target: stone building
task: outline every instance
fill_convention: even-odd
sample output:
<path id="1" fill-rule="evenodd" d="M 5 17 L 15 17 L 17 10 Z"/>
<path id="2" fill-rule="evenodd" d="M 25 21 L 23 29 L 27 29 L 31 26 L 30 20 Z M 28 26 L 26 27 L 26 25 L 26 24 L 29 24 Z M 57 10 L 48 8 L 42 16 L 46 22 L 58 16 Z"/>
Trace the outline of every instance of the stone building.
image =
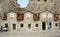
<path id="1" fill-rule="evenodd" d="M 52 30 L 57 30 L 57 29 L 60 29 L 60 5 L 59 5 L 60 1 L 59 0 L 29 0 L 29 3 L 26 8 L 20 8 L 19 5 L 17 5 L 18 7 L 15 7 L 15 9 L 12 9 L 13 7 L 10 8 L 11 5 L 9 5 L 8 9 L 9 8 L 9 11 L 7 12 L 6 17 L 2 19 L 1 24 L 2 26 L 6 26 L 6 25 L 8 26 L 8 31 L 49 31 L 49 30 L 52 31 Z M 16 9 L 16 10 L 15 10 Z M 5 16 L 5 15 L 4 15 Z"/>

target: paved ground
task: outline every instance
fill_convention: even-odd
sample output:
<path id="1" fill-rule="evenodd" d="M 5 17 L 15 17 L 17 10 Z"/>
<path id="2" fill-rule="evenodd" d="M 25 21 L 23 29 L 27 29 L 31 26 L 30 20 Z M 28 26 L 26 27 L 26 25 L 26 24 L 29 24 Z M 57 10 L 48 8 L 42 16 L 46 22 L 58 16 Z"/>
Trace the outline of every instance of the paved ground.
<path id="1" fill-rule="evenodd" d="M 60 31 L 50 31 L 46 32 L 48 31 L 42 32 L 21 32 L 17 31 L 19 32 L 0 32 L 0 37 L 60 37 Z"/>

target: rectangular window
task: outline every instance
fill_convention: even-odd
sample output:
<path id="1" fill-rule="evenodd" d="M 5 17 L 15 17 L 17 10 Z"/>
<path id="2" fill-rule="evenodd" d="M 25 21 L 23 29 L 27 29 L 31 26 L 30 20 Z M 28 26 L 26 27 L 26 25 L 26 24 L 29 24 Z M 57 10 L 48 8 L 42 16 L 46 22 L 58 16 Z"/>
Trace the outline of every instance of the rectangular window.
<path id="1" fill-rule="evenodd" d="M 52 27 L 51 21 L 48 26 L 48 29 L 51 29 Z"/>
<path id="2" fill-rule="evenodd" d="M 31 28 L 31 24 L 28 24 L 28 28 L 30 29 Z"/>
<path id="3" fill-rule="evenodd" d="M 38 27 L 38 24 L 35 24 L 35 27 Z"/>
<path id="4" fill-rule="evenodd" d="M 58 25 L 59 24 L 55 23 L 55 26 L 58 27 Z"/>
<path id="5" fill-rule="evenodd" d="M 46 23 L 44 22 L 42 22 L 42 30 L 46 30 Z"/>
<path id="6" fill-rule="evenodd" d="M 34 9 L 32 5 L 31 8 L 32 11 Z"/>
<path id="7" fill-rule="evenodd" d="M 20 27 L 23 27 L 23 24 L 20 24 Z"/>
<path id="8" fill-rule="evenodd" d="M 44 2 L 47 2 L 47 0 L 44 0 Z"/>
<path id="9" fill-rule="evenodd" d="M 16 24 L 13 24 L 13 30 L 16 30 Z"/>
<path id="10" fill-rule="evenodd" d="M 38 10 L 40 10 L 40 5 L 38 5 Z"/>
<path id="11" fill-rule="evenodd" d="M 34 4 L 29 5 L 31 6 L 31 10 L 34 10 Z"/>

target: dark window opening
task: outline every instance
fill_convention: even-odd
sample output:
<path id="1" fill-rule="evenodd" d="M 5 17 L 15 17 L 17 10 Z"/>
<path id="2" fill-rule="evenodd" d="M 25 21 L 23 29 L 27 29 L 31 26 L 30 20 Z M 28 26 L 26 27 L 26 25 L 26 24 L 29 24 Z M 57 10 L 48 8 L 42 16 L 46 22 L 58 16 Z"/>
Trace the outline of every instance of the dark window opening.
<path id="1" fill-rule="evenodd" d="M 52 24 L 50 23 L 49 22 L 48 29 L 51 29 L 52 28 Z"/>
<path id="2" fill-rule="evenodd" d="M 8 23 L 6 23 L 5 26 L 6 29 L 8 27 Z"/>
<path id="3" fill-rule="evenodd" d="M 31 24 L 28 24 L 28 28 L 30 29 L 31 28 Z"/>
<path id="4" fill-rule="evenodd" d="M 46 2 L 47 2 L 47 0 L 43 0 Z"/>
<path id="5" fill-rule="evenodd" d="M 56 22 L 55 24 L 56 28 L 58 25 Z"/>
<path id="6" fill-rule="evenodd" d="M 23 24 L 20 24 L 20 27 L 23 27 Z"/>
<path id="7" fill-rule="evenodd" d="M 38 24 L 36 24 L 35 27 L 38 27 Z"/>
<path id="8" fill-rule="evenodd" d="M 13 30 L 16 30 L 16 24 L 13 24 Z"/>
<path id="9" fill-rule="evenodd" d="M 45 22 L 42 22 L 42 30 L 45 30 L 46 28 Z"/>

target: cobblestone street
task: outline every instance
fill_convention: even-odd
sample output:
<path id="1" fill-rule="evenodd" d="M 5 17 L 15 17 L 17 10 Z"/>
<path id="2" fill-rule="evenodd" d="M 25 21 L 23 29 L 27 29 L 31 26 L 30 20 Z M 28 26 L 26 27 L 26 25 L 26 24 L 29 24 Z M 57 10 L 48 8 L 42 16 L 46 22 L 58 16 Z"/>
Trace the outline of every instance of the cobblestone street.
<path id="1" fill-rule="evenodd" d="M 0 37 L 60 37 L 60 31 L 53 31 L 55 32 L 51 31 L 46 32 L 48 31 L 44 32 L 0 32 Z"/>

